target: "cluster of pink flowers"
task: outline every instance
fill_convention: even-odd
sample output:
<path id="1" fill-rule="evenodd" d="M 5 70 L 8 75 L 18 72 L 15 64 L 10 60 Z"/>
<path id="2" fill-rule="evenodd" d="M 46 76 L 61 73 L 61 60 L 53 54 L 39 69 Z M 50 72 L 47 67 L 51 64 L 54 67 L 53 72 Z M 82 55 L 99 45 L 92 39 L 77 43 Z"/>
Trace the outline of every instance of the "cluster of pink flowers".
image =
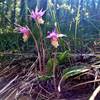
<path id="1" fill-rule="evenodd" d="M 42 9 L 39 11 L 37 7 L 36 7 L 35 11 L 32 11 L 30 16 L 36 21 L 39 23 L 37 24 L 43 24 L 44 23 L 44 19 L 43 21 L 42 17 L 45 13 L 45 11 L 42 11 Z M 20 26 L 19 25 L 18 30 L 19 32 L 23 33 L 23 41 L 26 42 L 30 36 L 30 33 L 28 27 Z"/>
<path id="2" fill-rule="evenodd" d="M 65 37 L 65 35 L 63 34 L 58 34 L 57 30 L 56 32 L 56 27 L 52 32 L 48 32 L 47 38 L 51 40 L 51 44 L 56 48 L 59 46 L 59 42 L 57 41 L 59 41 L 59 37 Z M 37 6 L 34 12 L 32 9 L 31 16 L 30 14 L 31 18 L 32 18 L 36 21 L 37 21 L 38 24 L 43 24 L 44 22 L 43 18 L 42 18 L 45 13 L 46 12 L 41 9 L 42 10 L 38 10 Z M 23 39 L 25 43 L 28 39 L 30 35 L 30 31 L 29 31 L 28 27 L 24 27 L 20 26 L 18 29 L 22 34 L 23 32 Z"/>

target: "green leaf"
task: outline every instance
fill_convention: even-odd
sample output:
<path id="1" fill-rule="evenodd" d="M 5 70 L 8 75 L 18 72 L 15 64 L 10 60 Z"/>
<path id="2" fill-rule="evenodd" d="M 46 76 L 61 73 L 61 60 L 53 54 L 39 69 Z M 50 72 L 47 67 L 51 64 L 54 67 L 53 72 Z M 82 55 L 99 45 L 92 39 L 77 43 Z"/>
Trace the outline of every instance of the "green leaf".
<path id="1" fill-rule="evenodd" d="M 59 93 L 61 90 L 61 86 L 60 88 L 62 81 L 63 81 L 69 78 L 70 77 L 83 73 L 87 71 L 89 71 L 89 69 L 84 67 L 85 66 L 73 66 L 75 67 L 67 68 L 63 71 L 63 74 L 60 81 L 59 80 L 58 89 Z"/>
<path id="2" fill-rule="evenodd" d="M 43 81 L 46 80 L 50 80 L 48 79 L 52 78 L 52 76 L 42 75 L 44 76 L 40 76 L 39 79 L 39 80 Z"/>
<path id="3" fill-rule="evenodd" d="M 68 50 L 65 51 L 60 53 L 57 58 L 58 58 L 59 64 L 66 62 L 70 57 L 70 54 Z"/>
<path id="4" fill-rule="evenodd" d="M 67 68 L 63 71 L 63 76 L 61 76 L 65 78 L 65 79 L 70 77 L 73 76 L 83 73 L 89 70 L 90 69 L 83 67 L 85 66 L 73 66 L 75 67 Z"/>
<path id="5" fill-rule="evenodd" d="M 55 63 L 55 67 L 58 63 L 58 62 L 57 58 L 55 62 L 54 59 L 52 58 L 51 57 L 48 61 L 46 67 L 47 65 L 47 73 L 48 75 L 52 75 L 53 69 L 53 64 Z"/>

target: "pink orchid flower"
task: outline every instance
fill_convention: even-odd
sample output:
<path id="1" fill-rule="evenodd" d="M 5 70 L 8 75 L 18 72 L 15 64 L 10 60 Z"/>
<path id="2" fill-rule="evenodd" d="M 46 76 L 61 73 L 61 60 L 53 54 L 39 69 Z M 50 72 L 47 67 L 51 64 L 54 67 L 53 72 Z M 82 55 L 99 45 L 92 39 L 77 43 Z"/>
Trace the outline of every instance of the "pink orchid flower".
<path id="1" fill-rule="evenodd" d="M 51 43 L 56 49 L 59 45 L 58 41 L 59 39 L 59 37 L 66 37 L 66 35 L 62 34 L 58 34 L 55 28 L 52 32 L 48 32 L 48 34 L 47 39 L 48 37 L 51 41 Z"/>
<path id="2" fill-rule="evenodd" d="M 34 12 L 32 9 L 31 16 L 34 20 L 35 20 L 40 24 L 44 24 L 44 19 L 43 21 L 42 17 L 45 13 L 46 12 L 41 10 L 43 9 L 39 10 L 38 10 L 37 6 Z"/>
<path id="3" fill-rule="evenodd" d="M 25 43 L 28 39 L 30 35 L 30 33 L 28 27 L 24 27 L 20 26 L 18 27 L 18 31 L 22 33 L 23 35 L 23 40 Z"/>

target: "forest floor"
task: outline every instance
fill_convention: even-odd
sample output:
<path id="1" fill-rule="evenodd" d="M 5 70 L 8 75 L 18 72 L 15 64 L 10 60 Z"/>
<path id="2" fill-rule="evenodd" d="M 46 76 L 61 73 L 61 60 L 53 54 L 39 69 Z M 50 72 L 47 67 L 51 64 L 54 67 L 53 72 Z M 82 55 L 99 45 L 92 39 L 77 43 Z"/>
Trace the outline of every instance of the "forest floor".
<path id="1" fill-rule="evenodd" d="M 90 68 L 90 71 L 82 74 L 73 76 L 67 79 L 61 86 L 61 92 L 55 91 L 53 84 L 53 79 L 52 77 L 47 80 L 38 80 L 37 76 L 35 72 L 35 67 L 33 67 L 33 62 L 34 64 L 35 58 L 33 57 L 31 57 L 27 58 L 23 57 L 19 59 L 15 59 L 9 62 L 1 62 L 0 69 L 0 100 L 15 100 L 15 98 L 18 98 L 18 100 L 89 100 L 89 99 L 93 92 L 99 84 L 100 80 L 100 72 L 97 77 L 97 83 L 95 80 L 95 70 L 92 68 Z M 97 59 L 96 57 L 90 57 L 89 60 L 84 61 L 85 62 L 80 62 L 79 60 L 76 62 L 74 62 L 74 64 L 76 63 L 80 64 L 84 65 L 88 65 L 87 67 L 91 67 L 91 63 L 87 64 L 89 63 L 87 61 L 93 62 L 92 63 L 97 61 L 98 63 L 96 64 L 100 66 L 100 58 Z M 100 100 L 100 92 L 96 97 L 96 99 L 94 100 Z M 59 81 L 59 79 L 60 78 L 56 79 L 57 85 Z"/>

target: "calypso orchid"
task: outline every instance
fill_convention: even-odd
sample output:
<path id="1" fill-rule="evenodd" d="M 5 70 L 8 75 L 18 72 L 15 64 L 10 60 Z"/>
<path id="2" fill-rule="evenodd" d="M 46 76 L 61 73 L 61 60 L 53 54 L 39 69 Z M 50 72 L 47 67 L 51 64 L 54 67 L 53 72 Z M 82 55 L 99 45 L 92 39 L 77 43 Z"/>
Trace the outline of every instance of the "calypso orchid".
<path id="1" fill-rule="evenodd" d="M 19 26 L 18 29 L 18 31 L 22 33 L 23 35 L 23 41 L 26 42 L 30 36 L 30 32 L 28 27 L 27 26 L 23 27 L 24 26 Z"/>
<path id="2" fill-rule="evenodd" d="M 59 37 L 66 37 L 66 35 L 62 34 L 58 34 L 56 30 L 56 27 L 52 32 L 48 32 L 48 34 L 47 39 L 48 37 L 51 41 L 51 43 L 56 49 L 59 45 L 59 41 L 58 43 Z"/>
<path id="3" fill-rule="evenodd" d="M 31 16 L 32 18 L 38 22 L 38 24 L 44 24 L 44 19 L 43 21 L 42 17 L 45 13 L 46 12 L 41 10 L 43 9 L 39 10 L 38 10 L 37 6 L 34 12 L 32 9 Z"/>

